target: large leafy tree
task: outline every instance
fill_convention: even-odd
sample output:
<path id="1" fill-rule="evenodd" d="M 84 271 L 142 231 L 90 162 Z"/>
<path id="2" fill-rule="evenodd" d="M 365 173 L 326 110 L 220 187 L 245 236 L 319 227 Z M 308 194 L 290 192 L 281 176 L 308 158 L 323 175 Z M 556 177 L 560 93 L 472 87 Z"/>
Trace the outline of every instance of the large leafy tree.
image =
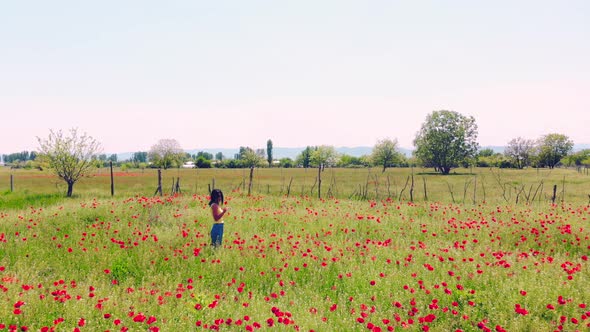
<path id="1" fill-rule="evenodd" d="M 394 166 L 394 164 L 401 160 L 401 155 L 397 148 L 398 148 L 398 144 L 397 140 L 385 139 L 378 141 L 374 147 L 372 151 L 371 158 L 374 165 L 382 166 L 383 168 L 382 172 L 385 172 L 386 168 Z"/>
<path id="2" fill-rule="evenodd" d="M 533 156 L 535 151 L 535 144 L 533 140 L 526 139 L 519 137 L 509 141 L 504 153 L 510 160 L 514 166 L 520 169 L 530 165 Z"/>
<path id="3" fill-rule="evenodd" d="M 537 142 L 539 166 L 554 168 L 560 161 L 560 160 L 571 152 L 573 148 L 573 142 L 566 135 L 553 133 L 542 136 Z"/>
<path id="4" fill-rule="evenodd" d="M 318 198 L 321 198 L 321 173 L 325 167 L 333 166 L 337 163 L 338 154 L 333 146 L 321 145 L 323 146 L 316 147 L 311 153 L 311 165 L 318 167 Z"/>
<path id="5" fill-rule="evenodd" d="M 73 192 L 73 186 L 80 178 L 88 174 L 93 166 L 92 157 L 100 151 L 100 143 L 90 136 L 85 133 L 80 135 L 76 129 L 70 129 L 69 135 L 64 134 L 61 130 L 57 131 L 50 130 L 49 136 L 45 139 L 37 137 L 39 145 L 39 156 L 45 161 L 58 177 L 64 180 L 68 184 L 67 197 L 71 197 Z"/>
<path id="6" fill-rule="evenodd" d="M 178 141 L 174 139 L 160 139 L 156 144 L 151 147 L 149 154 L 149 159 L 155 166 L 164 168 L 165 169 L 175 166 L 179 166 L 182 164 L 182 160 L 185 158 L 185 154 L 180 145 Z"/>
<path id="7" fill-rule="evenodd" d="M 416 148 L 415 155 L 425 166 L 433 167 L 442 174 L 449 174 L 450 170 L 474 157 L 478 149 L 477 137 L 478 133 L 475 119 L 471 116 L 466 116 L 454 111 L 442 110 L 440 111 L 435 111 L 428 115 L 420 130 L 416 135 L 414 142 Z"/>

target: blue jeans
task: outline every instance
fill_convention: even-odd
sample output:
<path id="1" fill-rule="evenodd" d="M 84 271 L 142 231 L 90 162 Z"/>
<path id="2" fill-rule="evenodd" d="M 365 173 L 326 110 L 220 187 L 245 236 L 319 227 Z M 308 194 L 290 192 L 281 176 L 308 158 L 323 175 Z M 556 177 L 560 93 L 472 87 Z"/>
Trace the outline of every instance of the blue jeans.
<path id="1" fill-rule="evenodd" d="M 211 245 L 215 247 L 221 246 L 222 242 L 224 225 L 223 223 L 214 223 L 212 228 L 211 231 Z"/>

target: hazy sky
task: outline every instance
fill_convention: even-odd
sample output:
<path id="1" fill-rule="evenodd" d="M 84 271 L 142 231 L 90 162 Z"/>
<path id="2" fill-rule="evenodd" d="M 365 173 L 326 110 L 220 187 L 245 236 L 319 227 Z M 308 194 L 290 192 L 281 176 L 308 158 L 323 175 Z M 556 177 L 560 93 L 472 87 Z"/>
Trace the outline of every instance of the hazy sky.
<path id="1" fill-rule="evenodd" d="M 176 138 L 184 149 L 253 147 L 262 149 L 271 138 L 275 147 L 300 147 L 310 145 L 373 146 L 379 138 L 397 138 L 402 147 L 412 148 L 412 140 L 429 112 L 445 109 L 476 117 L 480 145 L 505 145 L 510 139 L 520 136 L 533 139 L 551 132 L 566 134 L 576 143 L 590 143 L 590 1 L 472 1 L 394 1 L 298 0 L 240 1 L 145 1 L 38 1 L 4 1 L 0 6 L 0 154 L 37 149 L 37 136 L 46 137 L 51 129 L 67 130 L 75 127 L 101 141 L 105 153 L 146 151 L 161 138 Z"/>

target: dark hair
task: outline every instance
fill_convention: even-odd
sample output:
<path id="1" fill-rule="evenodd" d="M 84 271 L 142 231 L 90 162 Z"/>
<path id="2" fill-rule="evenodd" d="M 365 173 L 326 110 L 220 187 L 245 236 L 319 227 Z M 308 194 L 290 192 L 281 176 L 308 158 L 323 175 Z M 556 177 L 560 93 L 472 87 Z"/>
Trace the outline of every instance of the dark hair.
<path id="1" fill-rule="evenodd" d="M 214 203 L 219 203 L 223 204 L 224 200 L 224 197 L 222 191 L 219 189 L 213 189 L 211 192 L 209 206 L 210 206 Z"/>

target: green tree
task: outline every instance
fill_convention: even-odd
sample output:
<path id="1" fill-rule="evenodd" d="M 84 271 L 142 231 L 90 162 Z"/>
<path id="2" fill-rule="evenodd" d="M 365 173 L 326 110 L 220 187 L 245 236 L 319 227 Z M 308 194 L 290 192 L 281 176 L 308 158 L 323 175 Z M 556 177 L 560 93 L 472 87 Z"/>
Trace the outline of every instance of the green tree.
<path id="1" fill-rule="evenodd" d="M 414 152 L 415 156 L 427 167 L 433 167 L 442 174 L 447 175 L 452 168 L 468 161 L 475 156 L 478 148 L 477 137 L 477 127 L 475 120 L 472 116 L 465 116 L 453 111 L 442 110 L 440 111 L 435 111 L 428 115 L 420 130 L 413 141 L 416 148 Z"/>
<path id="2" fill-rule="evenodd" d="M 215 159 L 218 161 L 222 161 L 224 158 L 224 156 L 222 152 L 219 152 L 215 154 Z"/>
<path id="3" fill-rule="evenodd" d="M 149 154 L 149 158 L 152 163 L 157 167 L 161 167 L 165 169 L 175 166 L 180 166 L 185 156 L 185 154 L 180 145 L 175 139 L 160 139 L 156 144 L 151 147 Z"/>
<path id="4" fill-rule="evenodd" d="M 507 146 L 504 152 L 505 156 L 509 159 L 514 166 L 519 169 L 523 169 L 525 167 L 530 165 L 535 152 L 535 144 L 533 140 L 525 139 L 521 137 L 517 137 L 509 141 Z"/>
<path id="5" fill-rule="evenodd" d="M 374 165 L 378 165 L 383 167 L 382 172 L 385 172 L 386 168 L 393 166 L 401 160 L 401 154 L 398 150 L 398 144 L 397 140 L 385 139 L 378 141 L 374 147 L 372 151 L 371 158 Z"/>
<path id="6" fill-rule="evenodd" d="M 100 149 L 100 143 L 86 133 L 79 135 L 77 129 L 70 129 L 70 136 L 64 135 L 61 130 L 57 131 L 50 130 L 49 136 L 45 139 L 37 138 L 40 147 L 39 152 L 40 157 L 52 168 L 56 175 L 67 183 L 67 197 L 71 197 L 73 192 L 73 186 L 79 179 L 89 173 L 93 165 L 92 158 Z"/>
<path id="7" fill-rule="evenodd" d="M 311 157 L 313 149 L 311 146 L 308 146 L 297 156 L 296 160 L 296 164 L 301 166 L 304 168 L 309 168 L 311 165 Z"/>
<path id="8" fill-rule="evenodd" d="M 270 138 L 267 142 L 267 147 L 266 151 L 267 155 L 267 160 L 269 167 L 272 167 L 273 157 L 273 143 L 271 139 Z"/>
<path id="9" fill-rule="evenodd" d="M 588 165 L 588 160 L 590 160 L 590 149 L 583 149 L 571 155 L 571 163 L 576 166 Z"/>
<path id="10" fill-rule="evenodd" d="M 286 168 L 290 168 L 294 166 L 294 162 L 291 158 L 285 157 L 280 159 L 279 162 L 280 167 Z"/>
<path id="11" fill-rule="evenodd" d="M 148 157 L 148 152 L 134 152 L 132 156 L 132 162 L 137 163 L 135 164 L 142 163 L 147 163 Z"/>
<path id="12" fill-rule="evenodd" d="M 194 157 L 193 155 L 193 159 L 195 159 L 195 160 L 200 157 L 203 157 L 203 159 L 208 160 L 213 160 L 214 157 L 213 154 L 207 152 L 201 151 L 199 151 Z"/>
<path id="13" fill-rule="evenodd" d="M 196 158 L 195 163 L 196 168 L 211 168 L 211 161 L 210 159 L 206 159 L 206 157 L 201 155 Z"/>
<path id="14" fill-rule="evenodd" d="M 318 198 L 321 198 L 321 185 L 322 181 L 321 176 L 321 172 L 327 167 L 335 165 L 337 161 L 338 155 L 334 147 L 330 146 L 324 145 L 317 147 L 312 151 L 311 156 L 311 164 L 318 168 Z"/>
<path id="15" fill-rule="evenodd" d="M 567 136 L 562 134 L 553 133 L 542 136 L 538 141 L 537 145 L 539 166 L 553 168 L 560 162 L 560 160 L 571 152 L 573 148 L 573 142 Z"/>

